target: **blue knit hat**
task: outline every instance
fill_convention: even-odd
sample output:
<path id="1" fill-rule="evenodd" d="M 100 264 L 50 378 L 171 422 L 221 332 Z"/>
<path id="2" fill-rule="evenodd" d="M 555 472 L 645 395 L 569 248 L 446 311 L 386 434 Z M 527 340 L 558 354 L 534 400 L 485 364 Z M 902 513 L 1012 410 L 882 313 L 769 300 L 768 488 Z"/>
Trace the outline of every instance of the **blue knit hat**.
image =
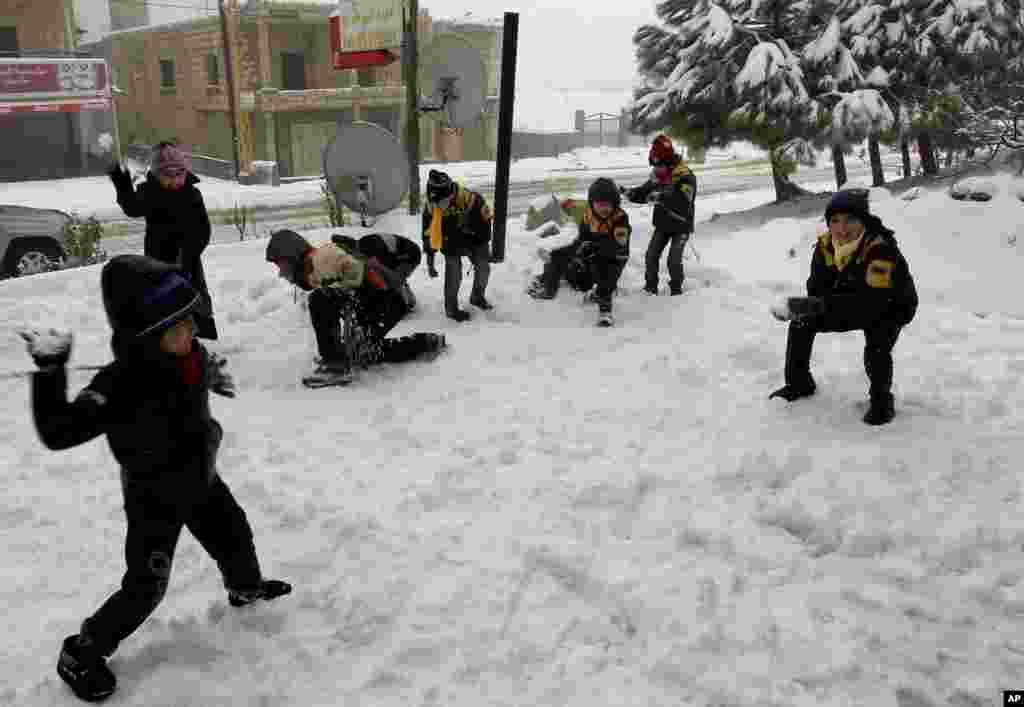
<path id="1" fill-rule="evenodd" d="M 857 217 L 862 223 L 866 223 L 870 216 L 869 203 L 870 190 L 862 188 L 854 188 L 836 191 L 830 200 L 825 212 L 825 220 L 827 224 L 834 213 L 845 213 Z"/>
<path id="2" fill-rule="evenodd" d="M 143 255 L 117 255 L 104 266 L 101 275 L 101 288 L 108 320 L 114 332 L 122 337 L 140 338 L 158 335 L 192 314 L 201 302 L 201 297 L 183 272 L 173 266 Z"/>

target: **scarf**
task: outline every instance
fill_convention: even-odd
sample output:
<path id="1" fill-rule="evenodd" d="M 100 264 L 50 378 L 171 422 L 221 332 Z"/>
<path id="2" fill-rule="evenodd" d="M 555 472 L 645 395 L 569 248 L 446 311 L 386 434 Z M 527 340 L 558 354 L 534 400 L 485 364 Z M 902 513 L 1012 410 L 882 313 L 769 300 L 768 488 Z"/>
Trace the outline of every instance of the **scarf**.
<path id="1" fill-rule="evenodd" d="M 432 219 L 429 228 L 429 232 L 431 249 L 436 251 L 441 249 L 443 242 L 442 224 L 443 220 L 443 210 L 435 206 L 432 211 Z"/>
<path id="2" fill-rule="evenodd" d="M 834 261 L 837 269 L 842 272 L 847 266 L 863 240 L 864 233 L 860 237 L 843 245 L 837 244 L 833 239 L 833 245 L 835 252 L 835 256 Z"/>

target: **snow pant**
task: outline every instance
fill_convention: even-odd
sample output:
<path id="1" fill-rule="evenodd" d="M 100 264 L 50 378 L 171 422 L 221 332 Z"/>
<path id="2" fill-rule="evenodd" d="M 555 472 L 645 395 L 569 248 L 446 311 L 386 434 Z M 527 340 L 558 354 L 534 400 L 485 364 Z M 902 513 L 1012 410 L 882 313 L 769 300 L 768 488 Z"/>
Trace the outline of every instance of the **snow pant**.
<path id="1" fill-rule="evenodd" d="M 462 257 L 468 257 L 474 269 L 474 275 L 471 293 L 471 300 L 484 298 L 490 275 L 490 242 L 484 242 L 470 246 L 456 254 L 445 254 L 445 268 L 444 301 L 446 314 L 450 315 L 459 310 L 458 301 L 458 296 L 462 280 Z"/>
<path id="2" fill-rule="evenodd" d="M 552 296 L 557 293 L 561 280 L 564 276 L 573 288 L 584 292 L 594 288 L 594 299 L 602 312 L 612 312 L 612 298 L 624 267 L 622 262 L 595 254 L 586 259 L 580 258 L 575 244 L 552 250 L 541 276 L 545 292 Z"/>
<path id="3" fill-rule="evenodd" d="M 361 338 L 358 355 L 362 363 L 399 362 L 409 360 L 430 350 L 430 341 L 421 334 L 390 339 L 384 338 L 410 311 L 406 295 L 391 290 L 371 291 L 363 289 L 345 292 L 322 288 L 312 291 L 309 300 L 310 315 L 316 336 L 319 355 L 323 361 L 352 364 L 347 343 L 343 341 L 341 319 L 351 315 Z"/>
<path id="4" fill-rule="evenodd" d="M 655 229 L 645 254 L 645 288 L 652 291 L 657 289 L 659 277 L 660 258 L 665 248 L 669 246 L 667 261 L 670 288 L 677 290 L 681 288 L 684 280 L 683 257 L 685 246 L 689 239 L 691 234 L 685 233 L 669 233 Z"/>
<path id="5" fill-rule="evenodd" d="M 83 622 L 80 635 L 103 655 L 110 656 L 120 643 L 140 626 L 159 604 L 167 591 L 175 548 L 182 528 L 186 527 L 219 566 L 226 589 L 243 590 L 257 587 L 262 579 L 253 541 L 252 531 L 245 514 L 221 478 L 216 476 L 204 494 L 193 504 L 187 507 L 171 505 L 164 500 L 165 494 L 124 485 L 124 498 L 127 527 L 125 546 L 126 570 L 119 589 L 90 617 Z"/>
<path id="6" fill-rule="evenodd" d="M 892 352 L 902 326 L 888 319 L 860 320 L 856 314 L 836 314 L 810 319 L 804 322 L 792 322 L 789 327 L 787 339 L 785 371 L 785 383 L 790 386 L 803 387 L 811 381 L 810 361 L 815 334 L 863 330 L 865 338 L 863 357 L 864 368 L 870 383 L 869 393 L 872 398 L 890 395 L 893 377 L 893 365 Z"/>

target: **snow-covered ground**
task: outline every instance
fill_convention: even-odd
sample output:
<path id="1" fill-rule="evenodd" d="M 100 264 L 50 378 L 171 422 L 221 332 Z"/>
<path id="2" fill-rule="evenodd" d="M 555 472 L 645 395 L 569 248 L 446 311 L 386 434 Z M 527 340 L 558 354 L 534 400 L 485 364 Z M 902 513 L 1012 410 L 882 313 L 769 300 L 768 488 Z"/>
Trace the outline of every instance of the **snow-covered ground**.
<path id="1" fill-rule="evenodd" d="M 59 180 L 28 181 L 0 184 L 0 204 L 13 204 L 41 208 L 58 208 L 66 212 L 75 212 L 84 217 L 93 215 L 102 220 L 115 220 L 125 218 L 116 202 L 113 188 L 107 176 L 97 176 Z M 510 169 L 510 179 L 515 182 L 543 180 L 568 170 L 573 172 L 622 168 L 645 168 L 647 164 L 647 146 L 630 148 L 583 148 L 551 158 L 531 158 L 514 161 Z M 321 196 L 321 180 L 313 180 L 285 183 L 277 187 L 260 185 L 240 185 L 235 182 L 201 175 L 200 187 L 208 209 L 229 209 L 236 205 L 267 207 L 277 207 L 318 202 Z M 495 177 L 495 162 L 481 161 L 421 165 L 421 184 L 425 182 L 430 169 L 440 169 L 469 186 L 493 184 Z M 731 160 L 761 159 L 764 153 L 749 145 L 741 144 L 725 149 L 708 152 L 707 165 Z M 131 160 L 129 167 L 138 180 L 145 176 L 145 166 Z M 60 196 L 55 200 L 56 190 Z"/>
<path id="2" fill-rule="evenodd" d="M 860 422 L 866 387 L 860 333 L 819 336 L 813 362 L 819 393 L 792 406 L 766 397 L 781 382 L 786 330 L 767 311 L 777 296 L 801 291 L 821 216 L 779 218 L 762 224 L 759 212 L 702 223 L 694 240 L 701 261 L 687 260 L 688 292 L 679 298 L 642 296 L 641 258 L 651 232 L 649 206 L 630 209 L 636 232 L 612 330 L 595 328 L 595 310 L 569 291 L 540 304 L 522 293 L 537 268 L 535 237 L 511 228 L 507 261 L 491 277 L 495 313 L 458 326 L 442 317 L 440 281 L 413 274 L 422 308 L 396 331 L 444 330 L 452 349 L 437 361 L 381 368 L 348 389 L 307 391 L 298 384 L 313 351 L 312 333 L 294 293 L 263 260 L 264 241 L 212 246 L 204 257 L 223 338 L 212 347 L 228 356 L 240 389 L 237 399 L 212 401 L 226 431 L 219 469 L 250 517 L 266 573 L 294 581 L 292 597 L 242 610 L 229 609 L 216 567 L 187 533 L 182 537 L 167 597 L 149 621 L 120 647 L 111 664 L 120 681 L 113 705 L 575 706 L 579 705 L 915 707 L 1001 704 L 1001 690 L 1024 686 L 1024 521 L 1018 465 L 1024 452 L 1024 303 L 1022 210 L 1014 180 L 999 176 L 1003 189 L 990 203 L 956 202 L 938 190 L 909 202 L 875 189 L 874 208 L 897 233 L 921 291 L 922 307 L 895 347 L 897 418 L 881 429 Z M 104 441 L 56 454 L 41 447 L 30 420 L 28 379 L 6 376 L 0 438 L 0 527 L 3 535 L 0 705 L 73 705 L 74 699 L 53 672 L 59 644 L 120 582 L 124 528 L 116 469 Z M 30 322 L 75 330 L 74 364 L 103 363 L 109 356 L 96 267 L 0 282 L 0 366 L 9 371 L 32 368 L 14 329 Z M 404 215 L 379 225 L 413 234 L 417 224 Z M 73 372 L 72 392 L 88 382 L 88 372 Z M 702 214 L 727 210 L 708 199 Z"/>

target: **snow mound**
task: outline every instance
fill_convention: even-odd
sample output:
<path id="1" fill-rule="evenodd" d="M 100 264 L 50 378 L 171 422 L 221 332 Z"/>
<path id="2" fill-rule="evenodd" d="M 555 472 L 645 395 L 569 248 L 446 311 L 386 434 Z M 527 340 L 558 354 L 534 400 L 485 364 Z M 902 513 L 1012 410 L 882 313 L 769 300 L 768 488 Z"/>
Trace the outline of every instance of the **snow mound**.
<path id="1" fill-rule="evenodd" d="M 982 202 L 989 201 L 999 193 L 999 188 L 994 179 L 982 177 L 969 177 L 955 183 L 950 187 L 949 194 L 954 200 L 969 200 Z"/>

